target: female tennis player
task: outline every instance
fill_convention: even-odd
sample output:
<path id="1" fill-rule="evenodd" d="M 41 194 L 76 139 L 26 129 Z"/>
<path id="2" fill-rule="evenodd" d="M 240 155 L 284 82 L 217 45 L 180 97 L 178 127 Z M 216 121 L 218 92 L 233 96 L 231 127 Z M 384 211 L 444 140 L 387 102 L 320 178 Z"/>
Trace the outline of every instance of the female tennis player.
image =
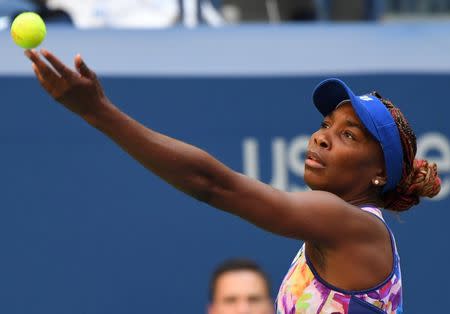
<path id="1" fill-rule="evenodd" d="M 281 285 L 276 303 L 278 313 L 402 313 L 402 286 L 399 259 L 393 235 L 384 222 L 380 208 L 401 212 L 419 203 L 420 196 L 432 197 L 440 191 L 440 182 L 435 164 L 415 159 L 416 147 L 415 135 L 400 110 L 376 92 L 357 97 L 345 83 L 337 79 L 328 79 L 318 85 L 313 94 L 313 102 L 324 118 L 320 128 L 311 136 L 308 147 L 304 179 L 312 191 L 291 193 L 278 190 L 233 171 L 202 150 L 147 128 L 122 112 L 108 100 L 94 72 L 89 69 L 78 54 L 75 58 L 75 71 L 66 66 L 47 50 L 26 51 L 40 84 L 52 97 L 113 140 L 145 167 L 178 189 L 205 203 L 238 216 L 268 231 L 305 242 L 299 251 Z M 42 56 L 50 63 L 52 67 L 43 61 Z"/>

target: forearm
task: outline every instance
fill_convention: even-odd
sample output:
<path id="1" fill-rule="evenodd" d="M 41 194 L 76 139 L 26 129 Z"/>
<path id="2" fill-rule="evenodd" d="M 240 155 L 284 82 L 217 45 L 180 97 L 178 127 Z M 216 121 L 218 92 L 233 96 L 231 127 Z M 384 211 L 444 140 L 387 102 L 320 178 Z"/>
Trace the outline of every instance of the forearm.
<path id="1" fill-rule="evenodd" d="M 109 103 L 102 106 L 98 112 L 84 118 L 88 123 L 99 130 L 110 138 L 129 154 L 146 168 L 178 189 L 200 200 L 205 201 L 210 197 L 209 192 L 220 182 L 219 177 L 224 175 L 229 169 L 204 151 L 191 145 L 169 137 L 147 128 Z"/>

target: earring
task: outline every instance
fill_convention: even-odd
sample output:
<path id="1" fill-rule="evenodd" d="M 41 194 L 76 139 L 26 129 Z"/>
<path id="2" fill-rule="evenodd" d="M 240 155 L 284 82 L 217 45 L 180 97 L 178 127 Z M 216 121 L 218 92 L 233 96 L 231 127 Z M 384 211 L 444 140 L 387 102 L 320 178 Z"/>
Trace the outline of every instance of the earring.
<path id="1" fill-rule="evenodd" d="M 380 183 L 378 179 L 375 179 L 374 182 L 375 185 L 378 185 Z"/>

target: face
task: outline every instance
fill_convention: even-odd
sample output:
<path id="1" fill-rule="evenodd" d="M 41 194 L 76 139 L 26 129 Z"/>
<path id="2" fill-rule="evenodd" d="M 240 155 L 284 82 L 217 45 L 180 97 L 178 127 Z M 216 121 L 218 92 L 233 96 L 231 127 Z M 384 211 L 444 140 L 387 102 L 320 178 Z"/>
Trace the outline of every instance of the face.
<path id="1" fill-rule="evenodd" d="M 380 145 L 363 126 L 350 103 L 346 102 L 325 117 L 319 130 L 311 136 L 308 146 L 308 152 L 305 163 L 305 182 L 314 190 L 322 190 L 331 192 L 346 200 L 356 199 L 368 194 L 373 188 L 373 179 L 378 178 L 384 178 L 384 159 Z"/>
<path id="2" fill-rule="evenodd" d="M 265 281 L 260 274 L 250 270 L 240 270 L 238 271 L 230 271 L 223 274 L 216 280 L 215 294 L 213 300 L 208 309 L 208 314 L 274 314 L 274 308 Z"/>

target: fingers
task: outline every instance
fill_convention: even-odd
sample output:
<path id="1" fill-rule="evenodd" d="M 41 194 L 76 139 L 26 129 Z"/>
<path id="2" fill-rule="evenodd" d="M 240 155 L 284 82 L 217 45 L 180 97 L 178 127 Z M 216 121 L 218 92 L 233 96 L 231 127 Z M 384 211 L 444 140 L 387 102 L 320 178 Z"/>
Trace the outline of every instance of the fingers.
<path id="1" fill-rule="evenodd" d="M 51 92 L 53 87 L 57 85 L 60 79 L 59 75 L 52 70 L 39 56 L 37 52 L 33 50 L 25 50 L 25 54 L 32 62 L 32 66 L 35 73 L 38 79 L 41 84 L 47 91 Z"/>
<path id="2" fill-rule="evenodd" d="M 56 73 L 43 61 L 35 50 L 25 50 L 25 55 L 34 63 L 42 78 L 51 82 L 53 82 L 59 79 L 59 75 Z"/>
<path id="3" fill-rule="evenodd" d="M 88 68 L 81 56 L 79 53 L 75 58 L 75 66 L 77 70 L 81 75 L 90 79 L 95 79 L 96 76 L 94 72 Z"/>
<path id="4" fill-rule="evenodd" d="M 64 77 L 69 77 L 73 75 L 74 74 L 72 70 L 71 70 L 67 67 L 55 56 L 52 53 L 45 49 L 41 49 L 41 53 L 58 72 Z"/>
<path id="5" fill-rule="evenodd" d="M 36 63 L 32 63 L 32 67 L 35 74 L 39 81 L 42 83 L 44 80 L 41 75 L 35 64 Z"/>
<path id="6" fill-rule="evenodd" d="M 41 73 L 40 73 L 38 68 L 35 63 L 32 63 L 32 67 L 35 74 L 39 82 L 42 86 L 47 92 L 51 93 L 51 86 L 48 82 L 48 81 L 43 78 Z"/>

